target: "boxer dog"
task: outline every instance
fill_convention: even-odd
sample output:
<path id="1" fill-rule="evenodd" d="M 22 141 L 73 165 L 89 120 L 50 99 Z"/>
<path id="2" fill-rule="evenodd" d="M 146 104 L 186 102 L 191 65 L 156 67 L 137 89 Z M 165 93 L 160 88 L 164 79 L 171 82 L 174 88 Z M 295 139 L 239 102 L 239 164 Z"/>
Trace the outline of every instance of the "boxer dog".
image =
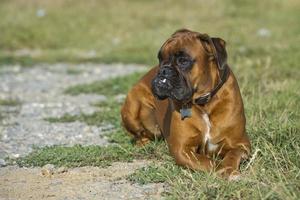
<path id="1" fill-rule="evenodd" d="M 153 68 L 138 81 L 129 92 L 121 111 L 123 125 L 139 146 L 144 145 L 156 138 L 163 137 L 168 145 L 169 151 L 178 165 L 194 170 L 210 171 L 214 170 L 223 177 L 231 179 L 238 177 L 241 159 L 246 158 L 250 152 L 250 143 L 245 130 L 245 117 L 242 99 L 237 81 L 227 62 L 227 53 L 225 49 L 225 41 L 219 38 L 209 37 L 208 35 L 184 29 L 175 32 L 162 46 L 158 54 L 159 64 Z M 217 165 L 214 161 L 217 156 L 221 160 Z"/>

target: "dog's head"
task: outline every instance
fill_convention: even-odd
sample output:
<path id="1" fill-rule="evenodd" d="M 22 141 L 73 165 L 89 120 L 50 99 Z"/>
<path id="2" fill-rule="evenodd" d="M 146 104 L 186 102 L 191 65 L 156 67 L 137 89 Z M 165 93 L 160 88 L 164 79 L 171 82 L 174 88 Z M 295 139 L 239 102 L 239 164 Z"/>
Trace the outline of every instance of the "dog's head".
<path id="1" fill-rule="evenodd" d="M 225 49 L 225 42 L 219 38 L 211 38 L 207 35 L 185 29 L 182 29 L 175 32 L 162 46 L 158 53 L 159 65 L 158 72 L 152 82 L 152 92 L 157 98 L 161 100 L 169 98 L 182 102 L 186 102 L 192 99 L 193 95 L 199 88 L 203 88 L 210 80 L 209 76 L 210 72 L 210 62 L 218 56 L 219 66 L 221 67 L 226 64 L 227 55 Z"/>

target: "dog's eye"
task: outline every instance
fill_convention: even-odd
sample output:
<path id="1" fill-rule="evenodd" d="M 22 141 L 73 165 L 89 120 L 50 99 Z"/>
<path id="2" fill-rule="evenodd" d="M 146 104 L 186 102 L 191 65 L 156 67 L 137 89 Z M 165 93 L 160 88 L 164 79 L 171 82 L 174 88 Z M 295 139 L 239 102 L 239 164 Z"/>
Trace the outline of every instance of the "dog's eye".
<path id="1" fill-rule="evenodd" d="M 178 63 L 179 67 L 184 68 L 186 68 L 190 66 L 191 62 L 191 60 L 189 58 L 185 57 L 178 57 L 177 60 L 177 65 Z"/>

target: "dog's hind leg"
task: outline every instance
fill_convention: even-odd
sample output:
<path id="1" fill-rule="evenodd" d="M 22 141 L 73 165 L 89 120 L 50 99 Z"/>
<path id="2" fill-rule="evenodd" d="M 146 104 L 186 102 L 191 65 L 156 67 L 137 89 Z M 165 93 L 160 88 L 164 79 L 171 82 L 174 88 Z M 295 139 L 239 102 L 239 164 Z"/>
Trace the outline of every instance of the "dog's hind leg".
<path id="1" fill-rule="evenodd" d="M 138 99 L 132 98 L 132 96 L 128 94 L 128 98 L 131 100 L 126 99 L 124 105 L 123 105 L 121 113 L 123 125 L 128 132 L 133 138 L 138 146 L 142 146 L 150 142 L 150 140 L 153 140 L 160 137 L 161 133 L 157 125 L 154 114 L 152 108 L 144 105 L 142 106 Z"/>

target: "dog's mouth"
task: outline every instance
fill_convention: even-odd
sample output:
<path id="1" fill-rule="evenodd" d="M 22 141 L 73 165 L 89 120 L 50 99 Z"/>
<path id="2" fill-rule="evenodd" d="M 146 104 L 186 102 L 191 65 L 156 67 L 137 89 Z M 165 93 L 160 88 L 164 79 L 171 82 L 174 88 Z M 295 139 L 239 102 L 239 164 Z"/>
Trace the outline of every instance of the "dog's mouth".
<path id="1" fill-rule="evenodd" d="M 170 81 L 163 77 L 157 77 L 153 79 L 152 84 L 152 92 L 156 98 L 160 99 L 158 100 L 163 100 L 169 97 L 173 87 L 172 86 L 170 82 Z"/>
<path id="2" fill-rule="evenodd" d="M 155 86 L 159 89 L 165 91 L 170 91 L 175 87 L 172 84 L 171 80 L 168 79 L 164 77 L 159 77 L 155 79 L 154 82 Z"/>
<path id="3" fill-rule="evenodd" d="M 155 96 L 159 99 L 162 100 L 168 98 L 170 98 L 179 101 L 186 101 L 192 98 L 193 94 L 193 90 L 188 86 L 190 85 L 186 77 L 182 74 L 177 72 L 169 66 L 168 69 L 164 69 L 160 70 L 157 76 L 153 79 L 152 84 L 152 91 L 154 95 Z"/>

